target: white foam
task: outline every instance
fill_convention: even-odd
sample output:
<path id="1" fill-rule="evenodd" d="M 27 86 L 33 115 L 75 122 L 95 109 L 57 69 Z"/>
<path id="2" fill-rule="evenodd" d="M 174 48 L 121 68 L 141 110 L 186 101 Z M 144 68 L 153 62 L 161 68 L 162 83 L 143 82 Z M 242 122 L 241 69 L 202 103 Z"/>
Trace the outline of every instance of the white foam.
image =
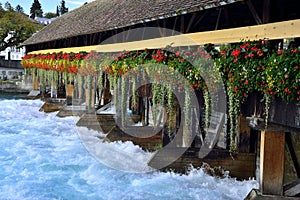
<path id="1" fill-rule="evenodd" d="M 0 198 L 5 199 L 115 199 L 143 199 L 147 200 L 160 199 L 243 199 L 251 189 L 259 187 L 255 180 L 240 181 L 230 178 L 221 179 L 207 175 L 200 169 L 193 169 L 189 175 L 180 175 L 173 173 L 152 172 L 144 173 L 131 173 L 125 172 L 129 168 L 139 172 L 148 171 L 147 161 L 152 154 L 144 151 L 130 142 L 120 143 L 122 142 L 103 143 L 104 134 L 84 128 L 76 128 L 75 124 L 79 117 L 57 118 L 55 113 L 46 114 L 38 111 L 44 102 L 37 100 L 0 100 Z M 79 136 L 91 145 L 90 149 L 86 150 Z M 102 158 L 100 163 L 92 156 L 91 152 Z M 112 168 L 101 163 L 111 164 Z M 125 171 L 116 170 L 119 166 Z"/>

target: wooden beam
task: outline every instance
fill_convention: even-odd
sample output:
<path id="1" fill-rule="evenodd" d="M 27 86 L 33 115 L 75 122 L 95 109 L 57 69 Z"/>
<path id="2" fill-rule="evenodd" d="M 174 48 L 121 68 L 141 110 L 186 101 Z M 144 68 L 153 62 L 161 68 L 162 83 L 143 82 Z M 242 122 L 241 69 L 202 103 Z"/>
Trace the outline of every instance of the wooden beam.
<path id="1" fill-rule="evenodd" d="M 260 157 L 260 185 L 262 194 L 278 195 L 282 195 L 284 168 L 285 136 L 285 132 L 278 132 L 262 131 L 261 134 Z"/>
<path id="2" fill-rule="evenodd" d="M 215 29 L 216 30 L 218 30 L 220 17 L 222 12 L 222 8 L 223 7 L 219 8 L 219 11 L 216 24 Z"/>
<path id="3" fill-rule="evenodd" d="M 247 3 L 248 6 L 257 24 L 262 24 L 262 21 L 259 16 L 258 13 L 257 13 L 255 8 L 251 0 L 248 0 Z"/>
<path id="4" fill-rule="evenodd" d="M 284 195 L 287 196 L 295 196 L 300 194 L 300 179 L 297 180 L 285 186 L 284 187 Z"/>
<path id="5" fill-rule="evenodd" d="M 186 30 L 187 34 L 189 32 L 191 28 L 194 23 L 195 19 L 197 15 L 196 11 L 192 16 L 190 20 L 189 19 L 189 23 Z"/>
<path id="6" fill-rule="evenodd" d="M 264 0 L 263 9 L 263 14 L 262 21 L 264 24 L 269 22 L 270 16 L 270 0 Z"/>
<path id="7" fill-rule="evenodd" d="M 297 157 L 297 155 L 294 148 L 291 136 L 291 133 L 286 133 L 286 141 L 290 155 L 296 171 L 298 179 L 299 177 L 300 179 L 300 167 Z"/>
<path id="8" fill-rule="evenodd" d="M 255 130 L 261 131 L 262 130 L 273 131 L 290 132 L 300 132 L 300 127 L 298 128 L 289 126 L 285 124 L 281 124 L 275 123 L 269 121 L 266 127 L 265 120 L 265 119 L 254 117 L 246 117 L 247 122 L 249 126 Z"/>
<path id="9" fill-rule="evenodd" d="M 52 49 L 43 50 L 30 52 L 31 54 L 36 53 L 51 53 L 63 51 L 64 52 L 73 52 L 88 51 L 94 50 L 100 52 L 116 52 L 126 50 L 130 51 L 133 50 L 141 50 L 146 48 L 151 49 L 155 49 L 165 47 L 168 45 L 172 44 L 172 46 L 182 46 L 201 45 L 209 43 L 219 44 L 228 43 L 240 42 L 242 39 L 247 40 L 255 40 L 262 39 L 266 38 L 272 40 L 286 38 L 295 38 L 300 37 L 300 19 L 296 19 L 298 20 L 293 20 L 281 22 L 265 24 L 253 26 L 244 27 L 228 29 L 213 31 L 201 32 L 177 35 L 173 36 L 137 41 L 131 42 L 110 44 L 79 47 L 72 48 Z"/>
<path id="10" fill-rule="evenodd" d="M 185 17 L 186 16 L 182 15 L 179 17 L 181 18 L 180 21 L 180 32 L 184 34 L 185 32 Z"/>

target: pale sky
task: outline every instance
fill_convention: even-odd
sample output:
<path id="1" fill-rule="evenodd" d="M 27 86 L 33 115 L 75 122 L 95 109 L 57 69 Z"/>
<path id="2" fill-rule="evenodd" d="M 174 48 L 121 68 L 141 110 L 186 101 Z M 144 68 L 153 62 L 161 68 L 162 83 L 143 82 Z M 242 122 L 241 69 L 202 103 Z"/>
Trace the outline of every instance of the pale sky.
<path id="1" fill-rule="evenodd" d="M 48 12 L 56 13 L 56 6 L 60 5 L 61 4 L 61 0 L 39 0 L 40 4 L 41 4 L 42 8 L 44 14 Z M 23 7 L 24 10 L 26 14 L 29 14 L 30 10 L 30 6 L 31 7 L 34 0 L 0 0 L 0 1 L 2 4 L 3 7 L 6 1 L 7 3 L 7 1 L 15 8 L 18 4 Z M 66 7 L 69 8 L 69 11 L 73 9 L 77 8 L 81 6 L 86 2 L 90 2 L 94 0 L 65 0 L 66 4 Z"/>

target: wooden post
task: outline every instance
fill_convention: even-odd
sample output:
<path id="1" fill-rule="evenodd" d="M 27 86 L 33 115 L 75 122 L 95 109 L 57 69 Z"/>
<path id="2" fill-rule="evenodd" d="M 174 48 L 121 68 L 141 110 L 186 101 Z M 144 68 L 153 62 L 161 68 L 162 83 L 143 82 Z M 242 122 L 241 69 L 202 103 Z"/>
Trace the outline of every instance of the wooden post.
<path id="1" fill-rule="evenodd" d="M 33 90 L 39 90 L 38 79 L 37 75 L 33 74 Z"/>
<path id="2" fill-rule="evenodd" d="M 67 105 L 72 105 L 72 101 L 74 96 L 74 85 L 72 84 L 67 84 L 66 91 L 66 97 Z"/>
<path id="3" fill-rule="evenodd" d="M 262 131 L 261 134 L 260 158 L 260 183 L 262 195 L 263 194 L 282 195 L 283 182 L 284 172 L 284 167 L 285 137 L 285 133 L 283 132 Z"/>
<path id="4" fill-rule="evenodd" d="M 88 111 L 94 108 L 95 102 L 95 97 L 94 99 L 95 95 L 95 90 L 93 89 L 87 89 L 86 92 L 86 104 Z"/>
<path id="5" fill-rule="evenodd" d="M 56 81 L 52 80 L 51 83 L 51 98 L 57 98 L 57 85 Z"/>
<path id="6" fill-rule="evenodd" d="M 251 145 L 250 142 L 251 130 L 247 123 L 246 118 L 246 117 L 242 116 L 239 116 L 239 144 L 238 151 L 241 153 L 250 153 L 250 149 Z"/>

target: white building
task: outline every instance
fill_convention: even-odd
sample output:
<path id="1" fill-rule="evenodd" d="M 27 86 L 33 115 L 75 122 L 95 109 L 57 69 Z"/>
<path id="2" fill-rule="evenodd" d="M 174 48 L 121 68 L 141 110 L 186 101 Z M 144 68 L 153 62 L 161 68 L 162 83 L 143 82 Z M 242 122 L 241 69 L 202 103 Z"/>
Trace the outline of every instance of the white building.
<path id="1" fill-rule="evenodd" d="M 25 55 L 26 51 L 25 47 L 18 48 L 14 46 L 15 47 L 9 47 L 5 49 L 6 50 L 0 52 L 0 59 L 9 60 L 21 60 L 24 55 Z M 6 43 L 12 36 L 12 33 L 10 33 L 5 39 Z"/>
<path id="2" fill-rule="evenodd" d="M 9 47 L 5 49 L 6 50 L 0 52 L 0 59 L 9 60 L 21 60 L 23 56 L 25 56 L 26 51 L 25 47 L 18 48 L 16 47 Z"/>

